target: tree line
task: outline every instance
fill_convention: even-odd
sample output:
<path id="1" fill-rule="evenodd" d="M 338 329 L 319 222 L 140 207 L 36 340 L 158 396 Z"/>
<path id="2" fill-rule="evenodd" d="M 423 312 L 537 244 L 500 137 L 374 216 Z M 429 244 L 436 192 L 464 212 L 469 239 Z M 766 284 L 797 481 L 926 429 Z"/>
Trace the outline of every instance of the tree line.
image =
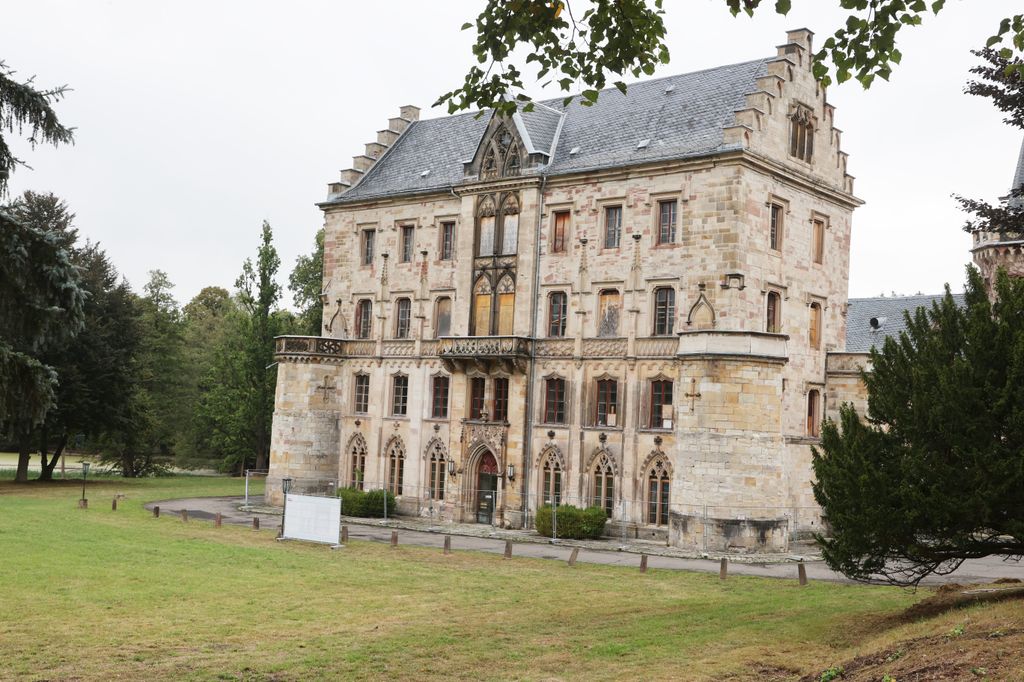
<path id="1" fill-rule="evenodd" d="M 167 273 L 154 269 L 139 291 L 134 290 L 99 244 L 80 237 L 68 205 L 54 194 L 28 191 L 2 209 L 6 219 L 20 225 L 21 229 L 57 247 L 63 269 L 51 277 L 75 299 L 37 340 L 17 333 L 8 335 L 18 351 L 48 369 L 43 383 L 52 389 L 52 396 L 37 401 L 37 410 L 6 416 L 7 444 L 19 453 L 17 481 L 27 480 L 30 458 L 40 456 L 40 479 L 49 480 L 61 455 L 70 448 L 92 453 L 128 478 L 162 472 L 171 466 L 212 468 L 230 472 L 267 467 L 276 375 L 273 369 L 273 337 L 284 334 L 319 334 L 323 239 L 318 233 L 313 252 L 299 258 L 288 281 L 300 313 L 279 308 L 282 290 L 278 280 L 280 264 L 269 223 L 262 224 L 255 256 L 242 263 L 232 291 L 208 285 L 183 306 L 173 295 L 174 284 Z M 6 252 L 19 250 L 12 242 Z"/>

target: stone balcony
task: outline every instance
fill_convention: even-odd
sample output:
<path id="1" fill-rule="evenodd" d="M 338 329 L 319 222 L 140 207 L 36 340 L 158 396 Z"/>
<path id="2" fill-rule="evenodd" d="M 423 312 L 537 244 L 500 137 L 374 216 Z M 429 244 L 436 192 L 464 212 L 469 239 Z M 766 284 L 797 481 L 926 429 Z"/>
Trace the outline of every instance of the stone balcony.
<path id="1" fill-rule="evenodd" d="M 773 333 L 740 331 L 705 330 L 701 331 L 689 331 L 680 333 L 677 355 L 681 358 L 701 359 L 736 358 L 784 363 L 788 360 L 788 335 Z"/>
<path id="2" fill-rule="evenodd" d="M 279 360 L 286 360 L 294 362 L 327 362 L 343 360 L 347 356 L 346 349 L 347 341 L 339 339 L 305 336 L 281 336 L 275 338 L 275 358 Z"/>
<path id="3" fill-rule="evenodd" d="M 509 372 L 525 372 L 532 353 L 532 341 L 529 337 L 509 336 L 490 336 L 460 337 L 446 336 L 439 340 L 437 353 L 448 371 L 463 370 L 470 366 L 475 366 L 486 372 L 495 365 L 503 366 Z"/>

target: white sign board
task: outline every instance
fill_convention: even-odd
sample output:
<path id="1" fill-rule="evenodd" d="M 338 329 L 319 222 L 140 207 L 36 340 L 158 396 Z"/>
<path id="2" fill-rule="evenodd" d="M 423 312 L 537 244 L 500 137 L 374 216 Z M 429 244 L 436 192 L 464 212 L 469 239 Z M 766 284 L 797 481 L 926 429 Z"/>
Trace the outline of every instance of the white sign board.
<path id="1" fill-rule="evenodd" d="M 284 538 L 326 543 L 334 545 L 339 544 L 341 499 L 336 497 L 324 497 L 289 494 L 286 497 L 286 505 L 283 534 Z"/>

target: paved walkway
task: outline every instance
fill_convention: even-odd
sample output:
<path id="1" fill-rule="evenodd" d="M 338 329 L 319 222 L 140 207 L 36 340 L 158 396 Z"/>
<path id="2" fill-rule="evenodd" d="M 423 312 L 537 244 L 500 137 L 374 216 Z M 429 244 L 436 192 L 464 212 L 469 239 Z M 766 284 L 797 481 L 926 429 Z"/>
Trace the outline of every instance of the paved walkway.
<path id="1" fill-rule="evenodd" d="M 351 539 L 390 542 L 392 529 L 400 528 L 399 543 L 442 549 L 445 535 L 452 535 L 452 549 L 503 553 L 506 539 L 513 539 L 515 556 L 567 561 L 573 549 L 579 547 L 578 562 L 638 567 L 641 553 L 648 554 L 648 568 L 713 572 L 719 572 L 719 555 L 708 559 L 680 556 L 681 552 L 657 543 L 633 540 L 620 549 L 621 543 L 615 540 L 585 541 L 559 540 L 556 545 L 532 532 L 491 530 L 486 526 L 471 525 L 474 534 L 466 535 L 457 532 L 471 524 L 438 525 L 435 530 L 411 529 L 404 526 L 423 524 L 421 519 L 375 520 L 344 518 Z M 224 523 L 251 526 L 253 517 L 259 517 L 262 529 L 278 529 L 281 514 L 255 504 L 253 512 L 242 508 L 243 497 L 209 497 L 159 501 L 145 505 L 148 510 L 160 505 L 161 513 L 179 513 L 185 508 L 191 518 L 212 520 L 219 512 Z M 990 582 L 1002 577 L 1024 579 L 1024 562 L 1003 561 L 997 557 L 968 561 L 950 576 L 930 576 L 923 584 Z M 795 556 L 753 557 L 749 555 L 730 555 L 729 574 L 794 579 L 798 576 Z M 850 582 L 831 570 L 821 560 L 805 561 L 808 579 L 841 582 Z M 252 503 L 261 503 L 261 498 L 249 498 Z"/>

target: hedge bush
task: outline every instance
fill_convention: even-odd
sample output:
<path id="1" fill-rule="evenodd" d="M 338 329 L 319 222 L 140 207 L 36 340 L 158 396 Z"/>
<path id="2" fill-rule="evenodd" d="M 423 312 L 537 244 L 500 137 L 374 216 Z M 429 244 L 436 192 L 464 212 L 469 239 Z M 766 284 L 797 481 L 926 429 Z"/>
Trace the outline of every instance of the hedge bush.
<path id="1" fill-rule="evenodd" d="M 557 509 L 557 537 L 572 539 L 595 539 L 602 536 L 607 519 L 607 512 L 601 507 L 580 508 L 570 505 L 560 505 Z M 552 537 L 552 505 L 544 505 L 537 510 L 535 521 L 536 530 L 541 536 Z"/>
<path id="2" fill-rule="evenodd" d="M 385 499 L 387 504 L 387 515 L 392 517 L 396 512 L 396 502 L 395 497 L 391 492 L 383 490 L 372 490 L 367 492 L 354 488 L 341 488 L 336 492 L 342 501 L 342 514 L 349 516 L 378 518 L 385 516 Z"/>

